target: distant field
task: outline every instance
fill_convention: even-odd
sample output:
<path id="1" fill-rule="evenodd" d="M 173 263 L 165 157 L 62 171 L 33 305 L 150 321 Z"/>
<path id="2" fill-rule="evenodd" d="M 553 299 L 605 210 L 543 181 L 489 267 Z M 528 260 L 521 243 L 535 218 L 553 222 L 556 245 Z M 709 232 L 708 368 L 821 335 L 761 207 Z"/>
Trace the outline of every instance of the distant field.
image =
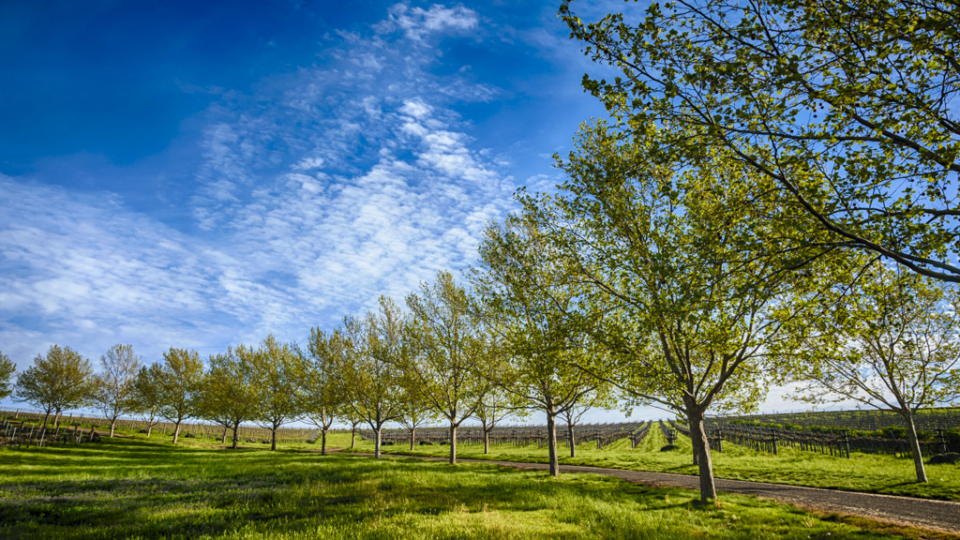
<path id="1" fill-rule="evenodd" d="M 898 538 L 897 532 L 919 537 L 914 530 L 884 528 L 884 532 L 858 529 L 833 516 L 821 518 L 790 507 L 746 496 L 724 495 L 719 507 L 701 507 L 696 492 L 673 489 L 654 489 L 594 475 L 566 475 L 556 480 L 540 472 L 511 470 L 483 464 L 462 464 L 454 468 L 442 463 L 320 454 L 296 451 L 220 450 L 194 444 L 174 447 L 165 439 L 114 439 L 75 447 L 0 451 L 0 539 L 106 539 L 110 538 L 171 539 L 382 539 L 487 538 L 546 539 L 605 538 L 678 539 L 708 537 L 738 539 L 794 538 L 867 539 Z M 336 435 L 333 444 L 347 445 L 349 435 Z"/>
<path id="2" fill-rule="evenodd" d="M 929 484 L 917 484 L 912 461 L 908 458 L 855 453 L 848 459 L 784 448 L 776 455 L 760 452 L 730 443 L 724 443 L 723 452 L 713 452 L 716 477 L 768 482 L 960 501 L 960 464 L 927 465 Z M 576 458 L 569 458 L 569 448 L 560 448 L 561 463 L 688 474 L 697 474 L 697 468 L 692 465 L 691 441 L 682 435 L 676 443 L 681 449 L 670 452 L 659 452 L 666 442 L 656 423 L 637 449 L 631 450 L 629 440 L 621 440 L 597 451 L 593 442 L 587 440 L 578 446 Z M 536 444 L 517 447 L 509 445 L 493 446 L 489 455 L 484 455 L 482 445 L 462 445 L 458 446 L 458 456 L 468 458 L 495 459 L 543 462 L 547 460 L 547 449 L 538 449 Z M 449 446 L 416 446 L 415 455 L 448 456 Z M 384 452 L 409 454 L 409 445 L 386 446 Z M 358 451 L 369 452 L 373 450 L 373 442 L 366 440 L 358 444 Z"/>

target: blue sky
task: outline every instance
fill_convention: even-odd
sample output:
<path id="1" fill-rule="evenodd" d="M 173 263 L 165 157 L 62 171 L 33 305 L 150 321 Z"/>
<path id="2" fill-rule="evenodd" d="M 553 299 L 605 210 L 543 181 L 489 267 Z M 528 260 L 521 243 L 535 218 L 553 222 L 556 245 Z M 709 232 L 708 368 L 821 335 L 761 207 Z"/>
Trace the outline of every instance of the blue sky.
<path id="1" fill-rule="evenodd" d="M 493 1 L 450 4 L 387 1 L 321 2 L 278 0 L 254 2 L 5 2 L 0 5 L 0 119 L 0 348 L 22 367 L 54 343 L 71 346 L 95 361 L 111 344 L 131 342 L 147 363 L 156 361 L 169 346 L 193 348 L 205 356 L 237 343 L 255 343 L 271 332 L 284 340 L 305 340 L 310 327 L 333 328 L 344 316 L 372 308 L 379 294 L 401 298 L 440 269 L 460 270 L 473 263 L 483 226 L 506 215 L 517 187 L 543 188 L 557 181 L 551 155 L 568 149 L 579 123 L 604 112 L 579 86 L 584 72 L 597 73 L 556 16 L 556 2 Z"/>

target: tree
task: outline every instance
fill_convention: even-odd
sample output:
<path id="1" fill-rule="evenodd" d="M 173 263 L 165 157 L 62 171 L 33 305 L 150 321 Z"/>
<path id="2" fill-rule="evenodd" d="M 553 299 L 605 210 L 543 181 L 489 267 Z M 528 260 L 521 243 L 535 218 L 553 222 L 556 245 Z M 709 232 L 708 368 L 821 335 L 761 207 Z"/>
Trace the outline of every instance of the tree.
<path id="1" fill-rule="evenodd" d="M 184 419 L 197 414 L 198 396 L 203 379 L 203 364 L 197 352 L 172 347 L 162 355 L 164 359 L 162 364 L 152 366 L 150 371 L 152 382 L 157 385 L 162 405 L 160 412 L 163 417 L 175 424 L 173 436 L 173 445 L 178 442 L 181 425 Z"/>
<path id="2" fill-rule="evenodd" d="M 370 426 L 374 433 L 376 459 L 381 457 L 381 437 L 384 424 L 399 419 L 404 405 L 403 386 L 403 369 L 409 350 L 404 340 L 405 317 L 393 301 L 385 297 L 379 297 L 379 309 L 376 313 L 370 312 L 362 319 L 347 317 L 344 322 L 345 330 L 351 342 L 348 360 L 341 372 L 344 378 L 344 387 L 348 393 L 348 399 L 354 415 Z"/>
<path id="3" fill-rule="evenodd" d="M 43 410 L 45 414 L 43 424 L 45 428 L 50 413 L 56 410 L 58 419 L 62 410 L 86 405 L 94 389 L 92 382 L 92 368 L 89 361 L 68 347 L 61 348 L 57 345 L 52 345 L 45 356 L 39 355 L 34 359 L 34 364 L 18 376 L 14 397 L 19 401 L 27 402 Z"/>
<path id="4" fill-rule="evenodd" d="M 348 338 L 339 329 L 328 334 L 314 327 L 311 331 L 308 347 L 310 358 L 306 366 L 307 371 L 302 390 L 303 402 L 301 408 L 309 421 L 321 431 L 321 454 L 325 456 L 328 431 L 332 426 L 335 419 L 345 405 L 346 393 L 340 370 L 346 364 L 350 346 Z"/>
<path id="5" fill-rule="evenodd" d="M 781 200 L 776 189 L 720 151 L 671 165 L 659 164 L 650 153 L 674 137 L 639 139 L 601 124 L 584 128 L 574 152 L 560 164 L 567 177 L 556 196 L 525 199 L 525 219 L 550 231 L 546 238 L 590 290 L 568 315 L 603 352 L 582 358 L 581 367 L 612 384 L 639 404 L 658 404 L 682 414 L 689 422 L 703 501 L 716 498 L 711 457 L 704 425 L 705 411 L 722 403 L 745 411 L 755 407 L 763 388 L 767 349 L 780 339 L 783 321 L 770 315 L 774 306 L 783 307 L 784 317 L 797 317 L 798 309 L 788 310 L 780 301 L 818 259 L 790 244 L 771 254 L 766 241 L 775 232 L 788 240 L 803 224 L 781 217 L 790 200 Z"/>
<path id="6" fill-rule="evenodd" d="M 16 370 L 16 364 L 13 363 L 8 356 L 0 352 L 0 399 L 3 399 L 11 395 L 13 388 L 10 382 L 12 377 Z"/>
<path id="7" fill-rule="evenodd" d="M 101 358 L 102 372 L 94 376 L 95 390 L 92 395 L 93 400 L 110 422 L 110 437 L 114 436 L 117 420 L 123 413 L 131 411 L 134 405 L 136 391 L 135 386 L 136 379 L 140 365 L 140 358 L 134 354 L 132 345 L 117 344 L 109 349 Z"/>
<path id="8" fill-rule="evenodd" d="M 142 366 L 138 372 L 134 384 L 134 393 L 131 405 L 131 410 L 140 416 L 147 425 L 147 439 L 151 436 L 153 427 L 157 424 L 163 408 L 162 379 L 162 371 L 159 364 L 152 364 L 150 367 Z"/>
<path id="9" fill-rule="evenodd" d="M 589 352 L 584 340 L 584 335 L 567 315 L 578 303 L 584 289 L 574 279 L 564 261 L 553 248 L 534 222 L 511 216 L 503 227 L 493 225 L 488 228 L 480 249 L 482 265 L 473 272 L 472 279 L 479 298 L 479 308 L 489 327 L 496 333 L 503 359 L 503 369 L 486 374 L 489 380 L 508 394 L 512 394 L 525 408 L 535 408 L 545 413 L 547 422 L 548 450 L 551 476 L 559 476 L 559 459 L 557 451 L 556 418 L 597 387 L 598 381 L 576 365 Z"/>
<path id="10" fill-rule="evenodd" d="M 567 426 L 569 448 L 571 457 L 576 457 L 576 446 L 577 442 L 575 428 L 586 412 L 595 407 L 604 407 L 612 405 L 611 396 L 609 392 L 609 385 L 603 385 L 591 393 L 583 396 L 580 401 L 567 409 L 561 415 Z"/>
<path id="11" fill-rule="evenodd" d="M 426 400 L 423 392 L 417 386 L 419 382 L 405 373 L 402 384 L 402 393 L 400 411 L 396 420 L 401 426 L 408 431 L 409 436 L 410 450 L 414 450 L 416 445 L 416 430 L 420 427 L 432 423 L 438 419 L 437 414 L 431 403 Z"/>
<path id="12" fill-rule="evenodd" d="M 830 288 L 830 296 L 812 302 L 810 312 L 818 315 L 792 321 L 787 327 L 791 339 L 780 344 L 777 351 L 787 362 L 788 373 L 802 385 L 798 392 L 799 399 L 812 402 L 853 400 L 874 408 L 896 411 L 903 419 L 913 456 L 918 482 L 928 482 L 914 419 L 918 410 L 945 403 L 960 397 L 960 387 L 955 382 L 960 374 L 960 313 L 960 296 L 955 289 L 898 267 L 890 267 L 875 260 L 871 263 L 855 261 L 849 263 L 837 274 L 820 276 L 825 280 L 842 280 Z"/>
<path id="13" fill-rule="evenodd" d="M 302 359 L 295 347 L 277 342 L 273 335 L 268 335 L 257 350 L 237 348 L 241 362 L 249 362 L 252 367 L 252 379 L 257 397 L 254 408 L 254 419 L 264 427 L 271 430 L 271 450 L 276 450 L 276 440 L 277 430 L 284 424 L 296 419 L 301 414 L 300 401 L 298 395 L 305 370 Z"/>
<path id="14" fill-rule="evenodd" d="M 772 181 L 795 202 L 794 210 L 812 217 L 811 223 L 840 245 L 878 254 L 923 275 L 951 282 L 960 281 L 958 226 L 960 213 L 955 204 L 960 160 L 960 120 L 956 114 L 960 84 L 960 13 L 952 0 L 805 1 L 801 0 L 685 0 L 651 3 L 642 22 L 634 23 L 622 14 L 609 14 L 596 23 L 583 23 L 565 0 L 559 12 L 590 58 L 622 72 L 612 81 L 584 77 L 584 87 L 599 98 L 624 127 L 641 137 L 665 126 L 673 130 L 665 160 L 724 148 L 756 176 Z"/>
<path id="15" fill-rule="evenodd" d="M 481 423 L 484 447 L 484 454 L 489 454 L 490 447 L 489 440 L 490 435 L 494 428 L 505 419 L 518 413 L 523 414 L 522 404 L 518 403 L 515 395 L 509 394 L 497 385 L 490 385 L 484 393 L 482 398 L 474 413 L 474 417 Z"/>
<path id="16" fill-rule="evenodd" d="M 456 283 L 449 272 L 439 271 L 435 283 L 421 283 L 419 294 L 410 294 L 406 300 L 412 316 L 407 328 L 413 352 L 405 368 L 413 380 L 413 388 L 420 393 L 428 406 L 447 420 L 450 432 L 450 464 L 456 464 L 457 442 L 457 428 L 477 410 L 487 383 L 474 367 L 483 353 L 482 326 L 473 309 L 470 296 L 464 287 Z"/>
<path id="17" fill-rule="evenodd" d="M 198 397 L 198 409 L 201 416 L 218 424 L 226 430 L 232 430 L 232 438 L 231 449 L 237 449 L 239 439 L 239 428 L 242 423 L 253 419 L 257 402 L 260 395 L 254 371 L 254 364 L 249 360 L 253 353 L 249 348 L 241 345 L 234 349 L 229 347 L 225 353 L 217 354 L 210 357 L 208 370 L 203 380 Z"/>

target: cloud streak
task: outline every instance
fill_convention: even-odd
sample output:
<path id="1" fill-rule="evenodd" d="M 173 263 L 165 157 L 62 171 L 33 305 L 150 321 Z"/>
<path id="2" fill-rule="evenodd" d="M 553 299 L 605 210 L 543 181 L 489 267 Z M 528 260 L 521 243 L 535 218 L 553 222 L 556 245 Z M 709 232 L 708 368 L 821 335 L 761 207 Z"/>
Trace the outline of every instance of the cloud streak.
<path id="1" fill-rule="evenodd" d="M 494 99 L 498 90 L 471 80 L 456 69 L 451 76 L 432 73 L 443 58 L 432 44 L 437 40 L 477 33 L 481 18 L 465 6 L 418 8 L 398 4 L 377 24 L 360 33 L 342 33 L 325 46 L 321 63 L 265 79 L 249 96 L 229 91 L 205 115 L 197 152 L 201 160 L 193 176 L 197 186 L 189 201 L 193 224 L 174 224 L 131 210 L 112 194 L 83 195 L 42 185 L 42 179 L 0 177 L 0 308 L 2 349 L 23 362 L 55 342 L 76 347 L 93 357 L 115 342 L 131 342 L 152 361 L 168 346 L 196 347 L 209 354 L 231 343 L 256 341 L 270 331 L 285 339 L 302 339 L 310 326 L 330 327 L 343 316 L 370 307 L 380 293 L 399 298 L 440 269 L 460 269 L 472 263 L 485 223 L 505 216 L 515 184 L 475 144 L 457 110 L 459 104 Z"/>

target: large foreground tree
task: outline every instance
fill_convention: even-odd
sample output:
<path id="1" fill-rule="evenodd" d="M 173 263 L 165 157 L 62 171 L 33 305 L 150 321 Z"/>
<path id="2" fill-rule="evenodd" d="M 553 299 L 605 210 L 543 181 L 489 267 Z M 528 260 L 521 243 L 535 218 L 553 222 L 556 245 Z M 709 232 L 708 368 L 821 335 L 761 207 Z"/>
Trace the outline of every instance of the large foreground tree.
<path id="1" fill-rule="evenodd" d="M 612 81 L 584 76 L 584 87 L 598 97 L 625 128 L 641 136 L 668 125 L 673 130 L 666 159 L 723 147 L 754 174 L 773 182 L 796 203 L 795 210 L 813 217 L 812 223 L 837 243 L 882 255 L 920 274 L 952 282 L 960 281 L 957 192 L 960 169 L 960 12 L 954 0 L 684 0 L 650 3 L 644 18 L 638 9 L 629 14 L 612 13 L 595 22 L 585 22 L 576 15 L 576 1 L 565 0 L 559 11 L 590 58 L 620 71 Z"/>
<path id="2" fill-rule="evenodd" d="M 204 376 L 203 363 L 197 352 L 184 349 L 170 348 L 163 356 L 163 362 L 155 364 L 149 368 L 147 382 L 154 384 L 161 404 L 161 416 L 174 423 L 173 444 L 178 442 L 181 427 L 184 420 L 198 414 L 199 397 Z"/>
<path id="3" fill-rule="evenodd" d="M 599 124 L 584 129 L 575 151 L 560 165 L 568 177 L 554 198 L 526 199 L 527 219 L 542 224 L 557 252 L 586 285 L 590 293 L 568 314 L 606 353 L 585 356 L 579 366 L 612 383 L 640 404 L 659 404 L 677 412 L 689 421 L 703 500 L 716 498 L 711 455 L 703 421 L 707 410 L 720 404 L 745 410 L 755 406 L 763 388 L 766 349 L 779 339 L 782 321 L 772 316 L 772 306 L 782 306 L 783 295 L 804 272 L 816 257 L 786 244 L 771 253 L 765 239 L 775 232 L 789 241 L 791 229 L 803 225 L 782 218 L 784 204 L 771 184 L 722 153 L 706 154 L 666 166 L 657 163 L 657 147 L 671 138 L 643 138 Z M 829 254 L 829 248 L 817 247 L 819 258 Z M 797 316 L 795 311 L 785 311 L 784 318 Z"/>

